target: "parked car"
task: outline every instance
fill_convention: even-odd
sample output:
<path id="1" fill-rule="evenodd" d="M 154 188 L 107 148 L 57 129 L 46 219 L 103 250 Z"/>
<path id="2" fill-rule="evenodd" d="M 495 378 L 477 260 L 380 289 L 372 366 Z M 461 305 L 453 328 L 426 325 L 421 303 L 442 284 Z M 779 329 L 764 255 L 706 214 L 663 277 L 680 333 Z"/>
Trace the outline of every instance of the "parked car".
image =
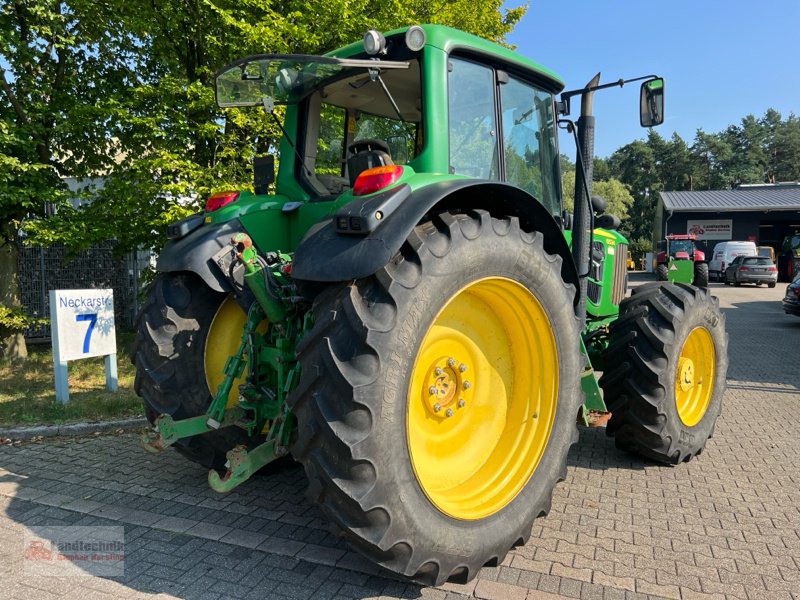
<path id="1" fill-rule="evenodd" d="M 757 252 L 755 243 L 751 241 L 726 241 L 718 243 L 714 248 L 709 263 L 709 276 L 719 281 L 723 280 L 726 268 L 732 263 L 735 257 L 740 256 L 756 256 Z"/>
<path id="2" fill-rule="evenodd" d="M 785 313 L 800 316 L 800 275 L 798 275 L 793 282 L 788 285 L 786 291 L 785 296 L 782 301 L 782 305 Z"/>
<path id="3" fill-rule="evenodd" d="M 743 283 L 752 283 L 758 285 L 767 284 L 771 289 L 776 286 L 778 273 L 777 268 L 772 260 L 766 257 L 750 256 L 737 256 L 729 266 L 724 270 L 724 281 L 726 285 L 732 284 L 739 286 Z"/>

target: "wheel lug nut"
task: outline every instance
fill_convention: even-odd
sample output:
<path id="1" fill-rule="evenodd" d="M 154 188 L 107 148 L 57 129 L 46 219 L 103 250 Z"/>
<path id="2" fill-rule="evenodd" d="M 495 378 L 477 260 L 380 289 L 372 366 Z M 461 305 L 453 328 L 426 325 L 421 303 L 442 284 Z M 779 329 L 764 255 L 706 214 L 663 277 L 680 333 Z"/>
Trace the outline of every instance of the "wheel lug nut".
<path id="1" fill-rule="evenodd" d="M 467 368 L 467 366 L 463 363 L 462 362 L 459 366 L 459 371 L 463 373 L 464 372 L 466 372 Z"/>
<path id="2" fill-rule="evenodd" d="M 538 412 L 534 412 L 532 416 L 533 419 L 537 419 L 538 417 Z"/>
<path id="3" fill-rule="evenodd" d="M 463 389 L 466 390 L 470 389 L 471 387 L 471 383 L 469 380 L 465 380 L 462 385 Z"/>
<path id="4" fill-rule="evenodd" d="M 437 402 L 437 403 L 434 404 L 433 408 L 434 412 L 438 412 L 437 413 L 441 410 L 441 404 Z"/>
<path id="5" fill-rule="evenodd" d="M 456 365 L 457 361 L 454 358 L 450 357 L 447 361 L 448 366 L 452 367 Z"/>
<path id="6" fill-rule="evenodd" d="M 443 373 L 443 369 L 440 367 L 436 367 L 434 371 L 435 375 L 437 376 L 441 376 Z"/>
<path id="7" fill-rule="evenodd" d="M 429 395 L 436 395 L 438 390 L 437 389 L 435 385 L 431 385 L 428 390 L 429 391 Z"/>
<path id="8" fill-rule="evenodd" d="M 454 412 L 452 408 L 448 408 L 445 413 L 445 414 L 447 417 L 451 417 L 453 416 Z"/>
<path id="9" fill-rule="evenodd" d="M 465 405 L 466 404 L 464 400 L 463 399 L 459 399 L 457 403 L 457 405 L 459 408 L 463 408 Z"/>

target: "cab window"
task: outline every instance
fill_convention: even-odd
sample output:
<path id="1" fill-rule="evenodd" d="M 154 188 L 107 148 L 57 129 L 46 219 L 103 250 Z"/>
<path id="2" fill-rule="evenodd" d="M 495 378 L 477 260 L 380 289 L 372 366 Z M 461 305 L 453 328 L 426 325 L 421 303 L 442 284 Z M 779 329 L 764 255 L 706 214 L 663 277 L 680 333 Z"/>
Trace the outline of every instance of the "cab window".
<path id="1" fill-rule="evenodd" d="M 451 173 L 486 179 L 499 179 L 499 165 L 497 149 L 497 133 L 495 107 L 495 77 L 492 69 L 466 60 L 451 58 L 449 65 L 448 90 L 450 165 Z"/>
<path id="2" fill-rule="evenodd" d="M 556 215 L 560 212 L 560 181 L 553 99 L 551 94 L 528 82 L 500 70 L 461 58 L 451 57 L 449 63 L 448 91 L 450 172 L 457 175 L 505 181 L 526 191 L 544 205 L 551 214 Z"/>

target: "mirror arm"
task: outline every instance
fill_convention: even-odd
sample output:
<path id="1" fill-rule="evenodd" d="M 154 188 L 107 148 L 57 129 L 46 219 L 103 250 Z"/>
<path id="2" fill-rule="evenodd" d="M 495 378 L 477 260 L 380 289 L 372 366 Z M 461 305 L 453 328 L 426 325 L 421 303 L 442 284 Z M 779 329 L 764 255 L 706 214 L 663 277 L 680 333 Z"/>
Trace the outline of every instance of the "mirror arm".
<path id="1" fill-rule="evenodd" d="M 570 112 L 570 99 L 575 96 L 581 95 L 585 93 L 613 87 L 623 87 L 625 84 L 639 81 L 657 79 L 657 75 L 653 74 L 629 79 L 621 78 L 615 82 L 586 87 L 562 92 L 560 96 L 560 102 L 557 103 L 559 114 L 567 116 Z"/>

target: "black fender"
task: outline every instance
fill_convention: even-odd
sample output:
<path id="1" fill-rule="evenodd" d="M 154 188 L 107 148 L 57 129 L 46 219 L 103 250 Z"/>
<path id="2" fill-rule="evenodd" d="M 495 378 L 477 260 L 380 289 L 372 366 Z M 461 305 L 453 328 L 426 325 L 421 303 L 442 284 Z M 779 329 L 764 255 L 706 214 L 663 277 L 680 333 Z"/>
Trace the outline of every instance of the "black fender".
<path id="1" fill-rule="evenodd" d="M 204 224 L 182 237 L 168 240 L 158 257 L 156 271 L 163 272 L 189 271 L 198 275 L 212 289 L 218 292 L 229 292 L 233 291 L 227 275 L 227 268 L 230 263 L 231 236 L 245 230 L 237 218 L 223 223 Z"/>
<path id="2" fill-rule="evenodd" d="M 528 231 L 540 231 L 544 236 L 544 251 L 562 256 L 562 279 L 579 289 L 578 275 L 568 246 L 560 227 L 551 214 L 532 196 L 520 188 L 500 182 L 470 179 L 442 181 L 426 186 L 411 193 L 407 185 L 383 193 L 409 195 L 381 220 L 380 224 L 366 235 L 343 234 L 336 229 L 335 216 L 319 222 L 310 229 L 298 245 L 293 257 L 292 274 L 293 279 L 316 282 L 334 282 L 360 279 L 371 275 L 387 264 L 398 252 L 415 226 L 429 215 L 445 210 L 484 209 L 497 217 L 518 216 L 522 228 Z M 355 203 L 364 203 L 360 198 L 340 209 L 339 213 L 347 212 L 347 207 Z"/>

